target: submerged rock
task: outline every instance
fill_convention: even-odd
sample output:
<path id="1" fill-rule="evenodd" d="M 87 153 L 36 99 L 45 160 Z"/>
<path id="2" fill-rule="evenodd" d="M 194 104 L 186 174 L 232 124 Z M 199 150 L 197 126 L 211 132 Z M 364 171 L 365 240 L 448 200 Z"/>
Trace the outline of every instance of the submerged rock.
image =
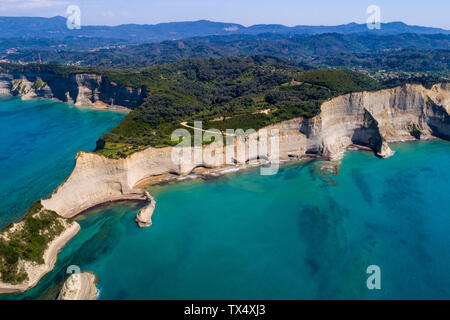
<path id="1" fill-rule="evenodd" d="M 234 170 L 256 159 L 265 159 L 271 163 L 307 156 L 321 157 L 336 161 L 340 160 L 348 147 L 356 145 L 366 146 L 385 159 L 393 154 L 387 141 L 399 141 L 416 138 L 411 135 L 411 124 L 416 124 L 421 130 L 421 139 L 432 137 L 450 139 L 450 84 L 435 84 L 430 90 L 420 85 L 407 84 L 394 88 L 371 92 L 356 92 L 340 96 L 322 103 L 320 114 L 312 118 L 295 118 L 267 126 L 260 130 L 269 134 L 269 138 L 258 142 L 258 150 L 265 151 L 251 157 L 249 152 L 239 153 L 236 147 L 232 152 L 233 163 L 228 170 Z M 61 217 L 70 218 L 95 206 L 116 201 L 131 200 L 150 202 L 136 217 L 136 221 L 140 227 L 150 226 L 156 203 L 146 192 L 137 187 L 150 178 L 165 175 L 176 175 L 182 179 L 190 175 L 197 167 L 222 168 L 225 161 L 209 161 L 213 159 L 226 161 L 227 153 L 222 140 L 201 147 L 202 157 L 195 157 L 197 149 L 169 147 L 158 148 L 148 147 L 125 158 L 113 159 L 95 153 L 81 152 L 77 154 L 75 169 L 63 184 L 59 186 L 49 198 L 42 201 L 43 207 L 47 210 L 57 212 Z M 57 85 L 68 87 L 62 81 L 39 75 L 41 80 L 37 82 L 37 77 L 32 78 L 14 82 L 20 93 L 26 95 L 30 87 L 42 87 L 44 81 L 53 91 L 69 96 L 64 101 L 92 101 L 88 90 L 78 90 L 80 81 L 95 96 L 101 78 L 93 75 L 77 75 L 75 90 L 55 90 Z M 255 132 L 245 140 L 244 150 L 248 150 L 251 141 L 257 141 L 259 132 Z M 11 86 L 8 75 L 0 75 L 2 91 Z M 334 185 L 338 182 L 330 178 L 327 183 Z M 337 173 L 337 168 L 330 171 Z"/>

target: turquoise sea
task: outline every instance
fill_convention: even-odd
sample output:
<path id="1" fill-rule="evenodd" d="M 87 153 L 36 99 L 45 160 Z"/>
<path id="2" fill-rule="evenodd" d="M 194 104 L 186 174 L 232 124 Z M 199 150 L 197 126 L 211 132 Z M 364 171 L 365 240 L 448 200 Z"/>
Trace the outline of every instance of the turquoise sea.
<path id="1" fill-rule="evenodd" d="M 52 101 L 42 100 L 23 101 L 18 98 L 8 98 L 2 97 L 0 103 L 0 228 L 4 227 L 12 221 L 20 220 L 24 213 L 33 202 L 47 196 L 70 174 L 74 167 L 77 150 L 93 151 L 98 138 L 118 124 L 123 119 L 124 114 L 80 108 Z"/>
<path id="2" fill-rule="evenodd" d="M 141 207 L 135 203 L 121 203 L 93 210 L 78 218 L 83 229 L 61 252 L 55 269 L 40 281 L 37 287 L 24 294 L 3 296 L 8 299 L 54 299 L 65 278 L 67 266 L 78 265 L 83 270 L 91 270 L 98 276 L 102 299 L 418 299 L 450 299 L 450 211 L 448 206 L 450 178 L 450 142 L 434 141 L 393 144 L 395 155 L 388 159 L 379 159 L 369 152 L 348 151 L 336 175 L 323 169 L 323 161 L 310 161 L 283 165 L 279 173 L 273 176 L 261 176 L 257 168 L 209 180 L 196 180 L 151 187 L 150 191 L 158 201 L 151 228 L 138 229 L 133 219 Z M 377 264 L 381 270 L 381 290 L 368 290 L 366 268 Z M 66 148 L 80 144 L 80 135 L 68 133 L 66 126 L 61 126 L 61 138 Z M 39 144 L 49 140 L 35 141 L 31 135 L 21 141 L 22 148 L 53 149 Z M 72 160 L 70 153 L 56 147 L 51 155 L 70 164 Z M 98 130 L 98 137 L 107 127 L 97 127 L 99 120 L 90 122 L 90 130 Z M 16 163 L 2 160 L 10 166 L 9 171 L 21 170 Z M 31 121 L 41 121 L 39 115 L 46 118 L 45 113 L 36 112 Z M 81 121 L 89 121 L 90 113 L 79 115 Z M 58 185 L 65 177 L 55 177 L 52 183 Z M 11 216 L 1 215 L 2 223 L 10 221 Z M 16 187 L 14 180 L 8 180 L 7 186 Z M 47 159 L 53 166 L 58 161 Z"/>

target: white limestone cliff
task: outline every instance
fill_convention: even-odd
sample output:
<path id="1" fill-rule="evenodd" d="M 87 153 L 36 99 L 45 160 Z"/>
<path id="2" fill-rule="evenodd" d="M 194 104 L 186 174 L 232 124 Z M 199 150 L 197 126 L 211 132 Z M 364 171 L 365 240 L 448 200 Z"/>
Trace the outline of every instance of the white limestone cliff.
<path id="1" fill-rule="evenodd" d="M 17 96 L 23 99 L 41 98 L 55 100 L 80 106 L 90 106 L 95 108 L 120 110 L 127 111 L 127 109 L 132 109 L 140 105 L 145 97 L 146 91 L 145 87 L 135 88 L 120 86 L 113 82 L 103 75 L 92 73 L 83 73 L 63 75 L 47 72 L 36 73 L 32 72 L 12 72 L 8 70 L 3 70 L 0 66 L 0 95 Z"/>
<path id="2" fill-rule="evenodd" d="M 262 129 L 268 131 L 279 130 L 279 152 L 276 152 L 271 140 L 260 141 L 257 155 L 252 157 L 247 150 L 243 159 L 239 157 L 233 147 L 233 158 L 235 163 L 229 166 L 233 167 L 260 158 L 275 162 L 278 154 L 281 161 L 313 154 L 331 159 L 339 159 L 350 145 L 357 144 L 369 147 L 380 157 L 387 157 L 393 155 L 387 141 L 436 137 L 450 140 L 450 84 L 436 84 L 430 90 L 418 85 L 407 84 L 400 87 L 372 92 L 363 92 L 353 93 L 334 98 L 322 104 L 320 115 L 310 119 L 297 118 L 281 122 Z M 217 168 L 224 166 L 224 161 L 213 162 L 207 161 L 209 155 L 224 160 L 226 156 L 221 141 L 201 147 L 203 157 L 194 161 L 173 161 L 172 157 L 175 150 L 184 150 L 175 147 L 155 148 L 151 147 L 122 159 L 109 159 L 96 153 L 78 152 L 75 169 L 65 182 L 47 199 L 42 201 L 44 208 L 55 211 L 63 217 L 72 217 L 90 208 L 107 202 L 123 200 L 139 200 L 149 203 L 136 217 L 136 221 L 141 227 L 150 225 L 156 202 L 146 191 L 138 188 L 143 182 L 154 177 L 166 174 L 187 175 L 198 167 Z M 195 150 L 185 154 L 194 159 Z M 255 138 L 254 134 L 247 138 L 247 143 Z M 263 153 L 264 148 L 270 152 Z"/>
<path id="3" fill-rule="evenodd" d="M 99 292 L 96 285 L 97 280 L 95 275 L 90 272 L 82 272 L 73 274 L 67 279 L 62 288 L 58 296 L 57 300 L 97 300 Z"/>
<path id="4" fill-rule="evenodd" d="M 450 90 L 449 84 L 438 84 L 429 90 L 419 85 L 405 85 L 400 87 L 373 92 L 361 92 L 344 95 L 323 103 L 321 114 L 311 119 L 298 118 L 271 125 L 264 130 L 278 129 L 280 134 L 279 149 L 280 161 L 300 157 L 306 154 L 316 154 L 332 159 L 339 159 L 350 144 L 359 144 L 369 146 L 382 158 L 392 155 L 387 140 L 414 139 L 414 128 L 420 129 L 421 138 L 433 137 L 450 138 L 450 118 L 448 113 Z M 143 181 L 152 177 L 169 173 L 185 176 L 198 167 L 214 168 L 222 166 L 224 163 L 212 164 L 204 161 L 176 164 L 172 159 L 173 147 L 159 148 L 150 147 L 123 159 L 109 159 L 94 153 L 80 152 L 77 157 L 75 169 L 67 180 L 48 199 L 41 201 L 45 208 L 58 212 L 62 217 L 72 217 L 89 208 L 103 203 L 125 199 L 132 199 L 150 201 L 145 191 L 134 188 Z M 203 147 L 203 154 L 214 153 L 218 158 L 225 157 L 221 142 Z M 250 160 L 247 153 L 244 162 Z M 271 151 L 270 140 L 267 149 Z"/>

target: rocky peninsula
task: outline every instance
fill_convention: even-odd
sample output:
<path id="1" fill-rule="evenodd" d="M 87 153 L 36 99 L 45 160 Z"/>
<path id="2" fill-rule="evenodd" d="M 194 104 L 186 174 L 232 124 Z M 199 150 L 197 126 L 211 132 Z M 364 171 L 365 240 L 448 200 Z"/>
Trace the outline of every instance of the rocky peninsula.
<path id="1" fill-rule="evenodd" d="M 146 87 L 141 87 L 135 88 L 119 85 L 104 75 L 95 73 L 75 73 L 66 75 L 57 73 L 49 70 L 43 70 L 39 72 L 36 70 L 28 70 L 30 71 L 2 69 L 0 66 L 0 95 L 11 96 L 17 96 L 25 100 L 35 98 L 41 98 L 69 103 L 79 106 L 86 106 L 98 109 L 106 109 L 110 110 L 128 112 L 141 104 L 146 94 Z"/>
<path id="2" fill-rule="evenodd" d="M 312 154 L 335 160 L 342 158 L 345 149 L 353 144 L 368 146 L 380 157 L 387 157 L 393 155 L 387 141 L 406 140 L 410 139 L 436 137 L 446 139 L 450 138 L 450 86 L 446 84 L 437 84 L 429 90 L 419 85 L 405 85 L 400 87 L 373 92 L 352 93 L 332 99 L 324 103 L 320 115 L 310 119 L 296 118 L 264 128 L 268 130 L 279 129 L 279 160 L 288 160 Z M 42 202 L 45 207 L 55 211 L 64 217 L 72 217 L 89 208 L 104 203 L 121 200 L 139 200 L 150 201 L 145 191 L 136 187 L 146 180 L 166 174 L 186 176 L 199 167 L 213 168 L 204 162 L 175 164 L 171 157 L 174 147 L 156 148 L 150 147 L 122 159 L 110 159 L 96 153 L 79 152 L 76 159 L 76 167 L 70 176 L 50 197 Z M 214 152 L 219 156 L 223 155 L 223 145 L 219 142 L 203 147 L 203 152 Z M 236 161 L 236 167 L 246 163 L 250 160 L 246 158 L 242 162 Z"/>
<path id="3" fill-rule="evenodd" d="M 359 92 L 343 95 L 322 103 L 320 114 L 312 118 L 296 118 L 269 126 L 265 130 L 279 130 L 279 151 L 277 155 L 281 161 L 301 158 L 307 156 L 316 156 L 334 160 L 340 159 L 347 148 L 354 145 L 361 145 L 371 149 L 377 156 L 385 158 L 393 154 L 387 141 L 436 138 L 450 139 L 450 84 L 437 84 L 428 89 L 420 85 L 406 84 L 399 87 L 372 92 Z M 201 160 L 193 163 L 174 163 L 171 158 L 174 147 L 155 148 L 150 147 L 121 159 L 110 159 L 96 153 L 78 152 L 75 169 L 65 182 L 57 188 L 49 198 L 42 201 L 43 208 L 56 213 L 63 218 L 71 218 L 90 208 L 113 201 L 136 200 L 147 202 L 147 206 L 135 218 L 140 227 L 151 225 L 151 217 L 155 209 L 155 201 L 146 191 L 140 188 L 144 182 L 168 174 L 183 177 L 200 168 L 216 169 L 224 167 L 209 164 Z M 0 292 L 24 291 L 38 281 L 38 277 L 31 276 L 40 266 L 36 266 L 26 271 L 33 281 L 19 285 L 0 284 Z M 222 142 L 216 142 L 202 147 L 202 153 L 213 153 L 219 157 L 225 157 Z M 247 153 L 244 159 L 236 159 L 235 164 L 227 167 L 239 167 L 259 158 L 250 158 Z M 270 151 L 264 162 L 275 160 L 275 156 L 270 139 L 264 147 Z M 46 274 L 40 271 L 39 276 Z"/>

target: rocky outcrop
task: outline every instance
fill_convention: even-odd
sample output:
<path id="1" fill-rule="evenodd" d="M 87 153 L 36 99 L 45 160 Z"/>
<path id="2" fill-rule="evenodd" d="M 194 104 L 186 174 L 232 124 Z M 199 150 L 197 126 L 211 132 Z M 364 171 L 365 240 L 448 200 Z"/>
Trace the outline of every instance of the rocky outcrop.
<path id="1" fill-rule="evenodd" d="M 89 272 L 84 272 L 80 273 L 76 273 L 71 275 L 64 284 L 58 296 L 57 300 L 97 300 L 98 296 L 98 290 L 96 286 L 97 281 L 96 277 L 93 273 Z"/>
<path id="2" fill-rule="evenodd" d="M 140 211 L 137 215 L 135 219 L 136 222 L 140 228 L 148 227 L 152 225 L 152 216 L 155 210 L 156 204 L 156 202 L 152 196 L 147 192 L 148 193 L 146 193 L 149 199 L 150 203 Z"/>
<path id="3" fill-rule="evenodd" d="M 87 209 L 107 202 L 123 200 L 138 200 L 148 202 L 147 207 L 140 211 L 135 220 L 141 226 L 150 226 L 156 202 L 146 191 L 139 188 L 142 183 L 154 177 L 166 174 L 187 175 L 199 167 L 210 168 L 232 167 L 255 161 L 272 162 L 298 158 L 310 154 L 333 159 L 340 159 L 348 146 L 361 145 L 371 149 L 380 157 L 387 157 L 393 154 L 387 142 L 433 137 L 450 139 L 450 86 L 446 84 L 438 84 L 429 89 L 416 85 L 405 85 L 400 87 L 373 92 L 352 93 L 335 98 L 323 103 L 321 113 L 312 119 L 297 118 L 272 125 L 246 137 L 242 145 L 244 152 L 239 152 L 238 137 L 230 137 L 236 143 L 232 148 L 224 149 L 223 140 L 192 149 L 172 147 L 160 148 L 148 148 L 122 159 L 109 159 L 95 153 L 80 152 L 77 156 L 75 169 L 66 181 L 47 199 L 42 201 L 44 208 L 55 211 L 63 217 L 72 217 Z M 256 153 L 249 150 L 250 141 L 258 141 Z M 262 131 L 270 133 L 268 139 L 260 139 Z"/>
<path id="4" fill-rule="evenodd" d="M 399 139 L 414 138 L 414 126 L 419 127 L 424 138 L 433 136 L 445 138 L 450 136 L 450 122 L 448 113 L 450 92 L 448 84 L 436 85 L 430 90 L 418 85 L 405 85 L 401 87 L 373 92 L 353 93 L 338 97 L 324 103 L 320 115 L 310 119 L 296 118 L 263 128 L 269 132 L 279 130 L 279 150 L 278 155 L 281 160 L 297 158 L 307 154 L 315 154 L 332 159 L 339 159 L 347 147 L 353 144 L 365 145 L 371 148 L 381 157 L 387 157 L 393 154 L 386 141 Z M 225 160 L 214 163 L 206 161 L 207 154 L 214 154 L 219 160 L 226 157 L 222 142 L 202 147 L 200 160 L 175 162 L 172 158 L 174 147 L 158 148 L 148 148 L 124 159 L 114 160 L 92 153 L 80 152 L 77 157 L 75 169 L 67 181 L 58 188 L 50 198 L 42 202 L 45 207 L 56 212 L 65 217 L 71 217 L 89 208 L 102 203 L 124 199 L 135 199 L 149 201 L 145 191 L 134 188 L 141 182 L 152 177 L 169 173 L 179 175 L 187 175 L 198 167 L 214 168 L 224 166 Z M 238 165 L 252 160 L 247 150 L 244 158 L 238 156 L 236 147 L 233 151 L 234 164 Z M 269 138 L 266 145 L 258 145 L 270 152 L 264 156 L 258 154 L 257 158 L 275 159 L 275 154 L 269 151 L 273 149 Z M 195 159 L 195 150 L 191 150 L 189 155 L 191 159 Z"/>
<path id="5" fill-rule="evenodd" d="M 133 109 L 140 105 L 145 97 L 146 91 L 145 87 L 135 88 L 120 86 L 109 80 L 106 76 L 92 73 L 82 73 L 66 75 L 48 72 L 38 73 L 21 73 L 9 72 L 0 68 L 0 95 L 7 95 L 18 96 L 24 99 L 39 98 L 52 99 L 81 106 L 91 106 L 105 109 L 110 108 L 117 109 L 118 106 Z"/>
<path id="6" fill-rule="evenodd" d="M 414 127 L 419 128 L 424 138 L 432 136 L 443 138 L 448 137 L 450 128 L 448 115 L 450 88 L 448 84 L 440 84 L 433 86 L 430 91 L 419 85 L 408 84 L 403 86 L 374 92 L 364 92 L 354 93 L 338 97 L 322 104 L 321 114 L 307 123 L 303 130 L 311 144 L 307 149 L 317 151 L 331 158 L 339 158 L 347 145 L 354 143 L 369 146 L 380 156 L 385 157 L 393 154 L 385 141 L 409 138 L 414 138 Z"/>

